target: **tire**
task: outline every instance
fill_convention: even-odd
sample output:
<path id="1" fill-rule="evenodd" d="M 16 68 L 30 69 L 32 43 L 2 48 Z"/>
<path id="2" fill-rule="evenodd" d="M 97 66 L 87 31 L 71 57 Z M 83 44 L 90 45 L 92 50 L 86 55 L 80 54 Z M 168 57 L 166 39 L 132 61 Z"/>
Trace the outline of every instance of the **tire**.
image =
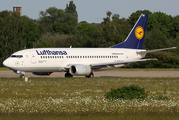
<path id="1" fill-rule="evenodd" d="M 65 75 L 65 78 L 69 78 L 74 76 L 72 75 L 71 75 L 68 71 Z"/>
<path id="2" fill-rule="evenodd" d="M 94 74 L 92 72 L 89 76 L 90 78 L 94 78 Z"/>
<path id="3" fill-rule="evenodd" d="M 87 76 L 84 77 L 88 78 L 94 78 L 94 74 L 92 73 L 91 73 Z"/>

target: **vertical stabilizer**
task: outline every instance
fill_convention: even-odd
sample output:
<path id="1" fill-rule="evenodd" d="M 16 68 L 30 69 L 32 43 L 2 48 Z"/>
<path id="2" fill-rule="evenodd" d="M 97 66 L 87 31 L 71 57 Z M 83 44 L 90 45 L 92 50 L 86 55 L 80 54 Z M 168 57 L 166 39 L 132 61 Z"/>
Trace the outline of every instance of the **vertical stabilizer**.
<path id="1" fill-rule="evenodd" d="M 143 45 L 144 39 L 146 28 L 148 18 L 148 14 L 146 13 L 142 13 L 144 14 L 141 14 L 138 20 L 129 34 L 125 41 L 116 45 L 115 45 L 110 48 L 123 48 L 138 49 L 142 49 Z"/>

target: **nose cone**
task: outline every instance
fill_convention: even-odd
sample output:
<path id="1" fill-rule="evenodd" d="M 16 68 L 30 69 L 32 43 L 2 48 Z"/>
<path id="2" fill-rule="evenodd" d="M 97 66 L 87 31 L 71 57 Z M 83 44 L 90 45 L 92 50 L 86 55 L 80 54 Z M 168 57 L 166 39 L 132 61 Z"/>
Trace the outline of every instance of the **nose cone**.
<path id="1" fill-rule="evenodd" d="M 6 59 L 3 63 L 3 64 L 5 67 L 9 67 L 10 66 L 10 62 L 9 59 Z"/>
<path id="2" fill-rule="evenodd" d="M 7 65 L 7 63 L 6 59 L 3 63 L 3 64 L 6 68 Z"/>

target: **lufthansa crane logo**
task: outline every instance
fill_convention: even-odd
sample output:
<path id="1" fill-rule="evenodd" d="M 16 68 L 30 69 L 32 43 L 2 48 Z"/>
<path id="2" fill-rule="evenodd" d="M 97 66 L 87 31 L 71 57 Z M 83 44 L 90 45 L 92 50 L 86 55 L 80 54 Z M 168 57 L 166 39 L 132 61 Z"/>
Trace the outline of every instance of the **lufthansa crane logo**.
<path id="1" fill-rule="evenodd" d="M 141 40 L 142 39 L 144 35 L 144 31 L 143 27 L 139 26 L 135 29 L 135 35 L 137 39 Z"/>

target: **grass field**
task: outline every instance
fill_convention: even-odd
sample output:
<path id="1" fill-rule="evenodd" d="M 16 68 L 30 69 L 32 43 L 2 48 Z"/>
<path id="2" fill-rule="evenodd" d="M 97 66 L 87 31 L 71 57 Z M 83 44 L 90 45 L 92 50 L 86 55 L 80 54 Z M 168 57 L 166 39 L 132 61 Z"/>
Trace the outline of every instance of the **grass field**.
<path id="1" fill-rule="evenodd" d="M 9 71 L 11 70 L 5 67 L 0 67 L 0 71 Z"/>
<path id="2" fill-rule="evenodd" d="M 66 119 L 64 120 L 73 119 L 91 119 L 102 119 L 106 120 L 110 119 L 130 119 L 134 120 L 163 119 L 179 119 L 179 78 L 96 78 L 92 79 L 80 78 L 73 78 L 69 79 L 63 78 L 29 78 L 29 82 L 24 82 L 24 80 L 19 78 L 4 79 L 0 78 L 0 119 L 30 119 L 49 119 L 53 120 L 60 119 Z M 112 88 L 116 88 L 133 85 L 138 85 L 145 88 L 148 93 L 148 97 L 144 101 L 132 100 L 120 100 L 110 101 L 105 98 L 105 94 Z"/>

